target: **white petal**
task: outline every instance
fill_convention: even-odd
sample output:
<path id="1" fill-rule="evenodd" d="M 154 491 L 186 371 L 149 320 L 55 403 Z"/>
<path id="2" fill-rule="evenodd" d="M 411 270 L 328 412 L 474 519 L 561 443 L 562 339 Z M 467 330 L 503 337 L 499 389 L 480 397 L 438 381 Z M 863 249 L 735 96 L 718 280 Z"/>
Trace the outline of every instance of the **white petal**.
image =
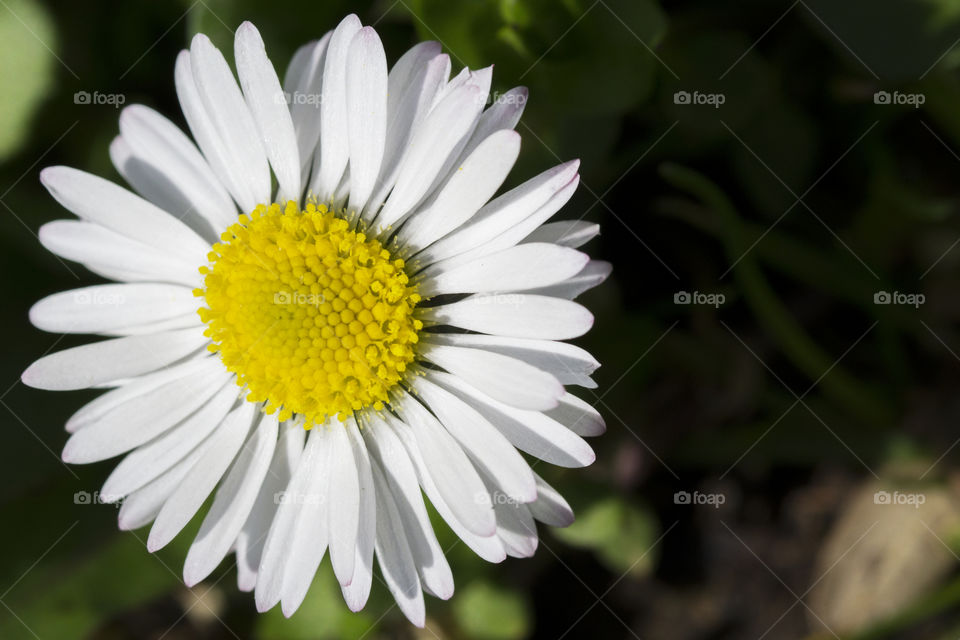
<path id="1" fill-rule="evenodd" d="M 512 131 L 502 131 L 490 137 L 465 159 L 438 193 L 423 209 L 415 213 L 401 229 L 398 235 L 400 245 L 413 252 L 420 250 L 465 223 L 489 200 L 500 187 L 516 161 L 520 147 L 520 135 Z"/>
<path id="2" fill-rule="evenodd" d="M 454 586 L 452 572 L 436 536 L 424 503 L 415 467 L 397 435 L 378 418 L 365 422 L 363 434 L 372 454 L 378 462 L 390 489 L 394 496 L 424 589 L 436 597 L 447 599 L 453 594 Z"/>
<path id="3" fill-rule="evenodd" d="M 190 62 L 197 92 L 217 136 L 232 159 L 230 169 L 233 173 L 232 181 L 243 181 L 248 195 L 254 202 L 253 207 L 247 207 L 251 202 L 241 203 L 242 208 L 249 213 L 257 204 L 268 204 L 271 200 L 271 184 L 268 160 L 256 123 L 228 64 L 222 54 L 204 34 L 196 34 L 191 41 Z"/>
<path id="4" fill-rule="evenodd" d="M 581 246 L 598 235 L 601 227 L 597 224 L 581 220 L 563 220 L 544 224 L 539 227 L 523 240 L 523 242 L 547 242 L 575 248 Z"/>
<path id="5" fill-rule="evenodd" d="M 372 584 L 373 558 L 376 535 L 376 498 L 372 475 L 370 457 L 365 443 L 355 420 L 351 419 L 344 425 L 353 451 L 353 457 L 356 462 L 359 481 L 359 509 L 358 532 L 355 550 L 354 572 L 350 584 L 342 587 L 343 596 L 351 611 L 359 611 L 366 604 Z"/>
<path id="6" fill-rule="evenodd" d="M 578 274 L 589 261 L 589 256 L 573 249 L 545 243 L 531 243 L 514 246 L 467 262 L 448 267 L 443 261 L 433 264 L 424 273 L 424 280 L 419 292 L 425 299 L 440 294 L 463 293 L 481 293 L 521 291 L 545 287 L 559 283 Z"/>
<path id="7" fill-rule="evenodd" d="M 181 201 L 206 220 L 216 232 L 236 221 L 237 210 L 229 195 L 195 145 L 183 131 L 169 120 L 154 110 L 144 105 L 131 105 L 121 112 L 119 124 L 122 138 L 129 146 L 135 160 L 145 164 L 161 174 L 167 181 L 166 191 L 179 194 Z M 179 217 L 185 210 L 166 209 Z"/>
<path id="8" fill-rule="evenodd" d="M 209 401 L 175 427 L 127 455 L 110 474 L 102 488 L 101 494 L 116 496 L 128 495 L 157 478 L 173 467 L 204 441 L 220 423 L 238 399 L 239 390 L 228 381 Z"/>
<path id="9" fill-rule="evenodd" d="M 497 535 L 502 542 L 508 555 L 512 557 L 523 558 L 532 557 L 537 549 L 539 540 L 535 523 L 527 504 L 520 503 L 504 497 L 496 492 L 495 484 L 488 481 L 488 486 L 495 497 L 494 506 L 497 517 Z"/>
<path id="10" fill-rule="evenodd" d="M 326 52 L 333 31 L 329 31 L 319 40 L 307 44 L 298 49 L 291 61 L 285 75 L 283 88 L 289 103 L 289 108 L 298 146 L 301 171 L 301 182 L 305 184 L 309 177 L 310 164 L 320 138 L 321 119 L 320 115 L 323 77 Z M 301 184 L 301 191 L 307 185 Z"/>
<path id="11" fill-rule="evenodd" d="M 299 154 L 293 123 L 280 83 L 273 66 L 266 53 L 263 41 L 257 29 L 249 22 L 243 22 L 235 34 L 235 56 L 239 80 L 247 106 L 255 124 L 278 183 L 277 201 L 282 203 L 288 200 L 300 201 L 301 180 Z"/>
<path id="12" fill-rule="evenodd" d="M 425 265 L 466 252 L 492 240 L 537 212 L 576 178 L 579 161 L 574 160 L 548 170 L 489 202 L 471 219 L 470 223 L 422 251 L 418 256 Z M 522 234 L 517 241 L 530 233 L 531 229 Z"/>
<path id="13" fill-rule="evenodd" d="M 167 251 L 163 251 L 128 238 L 97 224 L 72 220 L 58 220 L 43 225 L 37 233 L 41 243 L 47 250 L 61 257 L 82 263 L 92 269 L 100 268 L 105 270 L 122 269 L 139 274 L 130 280 L 149 280 L 157 282 L 172 282 L 192 287 L 198 287 L 202 282 L 197 263 L 186 261 Z"/>
<path id="14" fill-rule="evenodd" d="M 560 527 L 569 526 L 574 520 L 574 514 L 568 503 L 557 491 L 539 476 L 535 474 L 538 488 L 538 499 L 527 506 L 534 518 L 551 526 Z"/>
<path id="15" fill-rule="evenodd" d="M 559 397 L 564 393 L 563 385 L 553 375 L 527 363 L 507 355 L 481 349 L 440 344 L 425 340 L 421 343 L 423 347 L 422 356 L 498 400 L 516 407 L 533 410 L 546 410 L 557 406 Z"/>
<path id="16" fill-rule="evenodd" d="M 446 54 L 435 55 L 440 49 L 433 43 L 421 43 L 402 57 L 388 75 L 388 121 L 383 162 L 374 193 L 368 202 L 364 217 L 368 222 L 372 220 L 396 182 L 401 161 L 410 141 L 419 129 L 435 98 L 450 72 L 450 60 Z M 436 50 L 432 58 L 427 54 Z M 409 82 L 400 80 L 409 76 Z"/>
<path id="17" fill-rule="evenodd" d="M 575 433 L 582 436 L 597 436 L 605 432 L 606 428 L 604 420 L 596 409 L 578 397 L 566 392 L 560 399 L 559 406 L 544 413 L 562 424 Z"/>
<path id="18" fill-rule="evenodd" d="M 559 297 L 572 300 L 582 293 L 599 285 L 607 279 L 612 271 L 612 265 L 608 262 L 597 260 L 591 260 L 579 273 L 574 276 L 556 284 L 530 291 L 530 293 Z"/>
<path id="19" fill-rule="evenodd" d="M 288 420 L 281 427 L 281 432 L 268 471 L 247 521 L 238 535 L 235 546 L 237 562 L 238 586 L 240 590 L 248 592 L 253 590 L 257 583 L 258 571 L 265 541 L 278 507 L 277 495 L 286 488 L 299 458 L 303 451 L 306 432 L 300 421 Z"/>
<path id="20" fill-rule="evenodd" d="M 475 124 L 477 102 L 480 98 L 480 89 L 472 85 L 457 89 L 444 99 L 431 111 L 418 129 L 400 162 L 395 186 L 376 220 L 378 226 L 387 228 L 402 218 L 428 194 L 434 180 L 450 156 Z"/>
<path id="21" fill-rule="evenodd" d="M 124 236 L 178 257 L 190 263 L 198 265 L 205 263 L 209 245 L 192 230 L 183 223 L 154 205 L 118 185 L 88 173 L 67 167 L 59 166 L 45 168 L 40 175 L 42 183 L 59 203 L 82 219 L 99 224 Z"/>
<path id="22" fill-rule="evenodd" d="M 345 425 L 337 421 L 332 424 L 327 435 L 330 445 L 330 475 L 328 508 L 329 528 L 329 545 L 331 562 L 336 576 L 341 585 L 349 585 L 353 576 L 357 547 L 360 509 L 360 490 L 357 465 Z M 351 416 L 347 422 L 354 425 L 354 420 Z"/>
<path id="23" fill-rule="evenodd" d="M 549 463 L 564 467 L 581 467 L 591 465 L 596 455 L 583 439 L 557 422 L 542 413 L 514 408 L 498 401 L 467 385 L 456 377 L 439 372 L 431 373 L 431 378 L 444 386 L 481 414 L 517 448 Z"/>
<path id="24" fill-rule="evenodd" d="M 133 377 L 159 369 L 179 360 L 203 347 L 209 341 L 198 327 L 157 334 L 117 338 L 79 346 L 45 356 L 30 365 L 21 377 L 23 383 L 35 388 L 49 390 L 73 390 L 86 388 L 124 378 Z"/>
<path id="25" fill-rule="evenodd" d="M 578 337 L 589 331 L 593 323 L 593 315 L 578 303 L 550 297 L 524 294 L 483 294 L 471 296 L 458 302 L 424 309 L 424 318 L 438 324 L 446 324 L 479 332 L 513 337 L 561 340 Z"/>
<path id="26" fill-rule="evenodd" d="M 425 342 L 487 350 L 521 360 L 551 374 L 563 384 L 583 384 L 589 380 L 589 376 L 600 366 L 599 362 L 584 349 L 564 342 L 461 333 L 438 333 L 424 336 Z"/>
<path id="27" fill-rule="evenodd" d="M 427 381 L 424 377 L 417 377 L 413 383 L 414 387 L 443 425 L 457 440 L 476 465 L 482 476 L 491 478 L 499 490 L 512 499 L 522 502 L 530 502 L 536 498 L 535 480 L 529 465 L 510 443 L 479 413 L 452 393 Z"/>
<path id="28" fill-rule="evenodd" d="M 219 482 L 241 449 L 254 419 L 256 404 L 245 402 L 230 412 L 211 437 L 210 447 L 190 470 L 164 505 L 153 524 L 148 538 L 147 549 L 152 552 L 162 548 L 174 538 L 193 517 Z"/>
<path id="29" fill-rule="evenodd" d="M 466 529 L 479 536 L 489 536 L 495 532 L 495 516 L 486 490 L 475 468 L 459 444 L 432 414 L 410 395 L 404 394 L 395 405 L 401 417 L 410 427 L 416 441 L 417 451 L 422 457 L 432 479 L 446 503 Z"/>
<path id="30" fill-rule="evenodd" d="M 202 456 L 213 446 L 214 442 L 209 438 L 174 466 L 159 477 L 125 498 L 120 507 L 118 515 L 118 525 L 120 529 L 125 531 L 141 528 L 154 520 L 170 496 L 181 483 L 184 477 Z"/>
<path id="31" fill-rule="evenodd" d="M 266 475 L 277 440 L 278 423 L 275 415 L 263 415 L 258 426 L 240 452 L 227 475 L 217 491 L 216 496 L 187 555 L 184 568 L 184 580 L 187 586 L 191 587 L 207 577 L 228 554 L 249 514 Z"/>
<path id="32" fill-rule="evenodd" d="M 385 145 L 387 120 L 387 90 L 388 82 L 386 56 L 380 39 L 373 27 L 364 27 L 354 37 L 349 49 L 346 73 L 346 91 L 349 152 L 350 190 L 349 209 L 362 212 L 372 192 L 382 164 Z"/>
<path id="33" fill-rule="evenodd" d="M 489 137 L 497 131 L 514 129 L 521 118 L 529 93 L 526 87 L 516 87 L 503 94 L 497 95 L 492 105 L 481 114 L 477 126 L 461 154 L 461 158 L 465 158 Z"/>
<path id="34" fill-rule="evenodd" d="M 324 61 L 321 114 L 321 132 L 322 144 L 318 146 L 310 189 L 320 201 L 329 201 L 341 179 L 348 163 L 349 157 L 346 87 L 346 74 L 349 48 L 353 38 L 361 28 L 360 20 L 352 14 L 344 18 L 336 28 L 331 36 Z"/>
<path id="35" fill-rule="evenodd" d="M 208 401 L 225 383 L 228 376 L 216 358 L 208 358 L 197 363 L 188 374 L 132 398 L 108 411 L 95 422 L 76 431 L 68 440 L 62 454 L 64 461 L 72 463 L 89 463 L 107 459 L 123 453 L 147 442 L 174 426 Z"/>
<path id="36" fill-rule="evenodd" d="M 283 551 L 287 556 L 281 602 L 282 612 L 289 618 L 302 603 L 314 579 L 317 570 L 327 550 L 329 531 L 329 502 L 331 498 L 330 482 L 331 478 L 332 448 L 329 430 L 337 426 L 329 423 L 313 427 L 307 449 L 315 439 L 321 449 L 317 462 L 319 472 L 310 476 L 301 495 L 293 497 L 305 501 L 296 518 L 290 546 Z M 308 456 L 304 456 L 300 463 L 304 464 Z"/>
<path id="37" fill-rule="evenodd" d="M 279 504 L 264 545 L 259 565 L 255 596 L 257 610 L 262 612 L 271 608 L 279 602 L 284 592 L 284 581 L 288 566 L 294 567 L 304 559 L 292 557 L 293 546 L 303 511 L 308 509 L 320 513 L 322 506 L 318 496 L 307 493 L 314 490 L 315 480 L 322 477 L 326 460 L 326 449 L 322 440 L 321 427 L 314 427 L 308 437 L 306 445 L 296 461 L 291 478 L 285 490 L 270 497 Z M 323 533 L 323 539 L 317 541 L 326 550 L 326 533 L 310 531 L 314 535 Z"/>
<path id="38" fill-rule="evenodd" d="M 496 535 L 480 536 L 469 531 L 460 521 L 447 503 L 431 475 L 431 471 L 420 452 L 413 430 L 410 426 L 388 413 L 381 415 L 368 414 L 371 422 L 381 421 L 389 430 L 401 440 L 410 460 L 414 465 L 419 483 L 423 490 L 438 513 L 457 536 L 481 558 L 492 563 L 499 563 L 505 559 L 506 554 L 502 544 Z"/>
<path id="39" fill-rule="evenodd" d="M 170 284 L 139 283 L 98 285 L 54 294 L 40 300 L 31 307 L 29 315 L 32 324 L 41 330 L 58 333 L 105 333 L 197 312 L 197 299 L 189 288 Z"/>
<path id="40" fill-rule="evenodd" d="M 394 499 L 378 466 L 373 462 L 372 473 L 376 489 L 377 509 L 376 527 L 377 531 L 375 549 L 377 558 L 386 584 L 404 615 L 415 625 L 423 628 L 425 620 L 425 606 L 420 582 L 413 558 Z"/>

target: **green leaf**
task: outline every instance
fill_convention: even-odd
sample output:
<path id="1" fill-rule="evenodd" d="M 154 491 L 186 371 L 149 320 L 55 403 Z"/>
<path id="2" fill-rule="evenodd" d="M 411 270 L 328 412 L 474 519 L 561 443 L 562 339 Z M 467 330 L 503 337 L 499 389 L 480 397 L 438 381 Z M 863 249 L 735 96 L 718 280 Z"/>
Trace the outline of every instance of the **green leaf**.
<path id="1" fill-rule="evenodd" d="M 453 610 L 456 620 L 469 637 L 481 640 L 514 640 L 527 637 L 530 627 L 529 606 L 521 592 L 482 581 L 475 581 L 468 585 L 458 593 L 453 602 Z"/>
<path id="2" fill-rule="evenodd" d="M 0 75 L 5 89 L 0 97 L 0 119 L 3 123 L 0 133 L 0 160 L 4 159 L 19 149 L 29 133 L 31 121 L 40 104 L 48 94 L 53 84 L 56 59 L 57 37 L 51 20 L 44 6 L 30 0 L 7 0 L 0 12 L 0 38 L 8 55 L 0 56 Z"/>
<path id="3" fill-rule="evenodd" d="M 620 573 L 629 572 L 638 576 L 645 575 L 652 567 L 655 556 L 652 547 L 657 535 L 658 526 L 650 513 L 617 497 L 610 497 L 595 503 L 579 512 L 576 521 L 566 529 L 558 529 L 553 532 L 558 538 L 571 545 L 591 549 L 613 572 Z"/>

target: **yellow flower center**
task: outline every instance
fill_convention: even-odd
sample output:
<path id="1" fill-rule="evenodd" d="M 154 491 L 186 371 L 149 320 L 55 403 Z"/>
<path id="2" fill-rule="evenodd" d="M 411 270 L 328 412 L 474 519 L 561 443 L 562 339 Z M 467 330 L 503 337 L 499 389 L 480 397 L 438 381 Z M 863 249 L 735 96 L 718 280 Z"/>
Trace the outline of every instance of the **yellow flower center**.
<path id="1" fill-rule="evenodd" d="M 208 257 L 211 265 L 200 268 L 205 285 L 193 293 L 204 298 L 207 306 L 198 310 L 212 344 L 207 348 L 218 353 L 227 369 L 236 374 L 238 385 L 247 387 L 247 401 L 264 402 L 264 410 L 284 420 L 297 413 L 304 416 L 307 429 L 336 414 L 342 421 L 351 412 L 370 407 L 381 411 L 391 389 L 401 381 L 415 354 L 414 350 L 422 324 L 413 313 L 420 297 L 404 271 L 404 260 L 394 259 L 378 240 L 365 235 L 322 205 L 309 204 L 303 211 L 292 200 L 282 209 L 279 204 L 261 205 L 227 229 Z"/>

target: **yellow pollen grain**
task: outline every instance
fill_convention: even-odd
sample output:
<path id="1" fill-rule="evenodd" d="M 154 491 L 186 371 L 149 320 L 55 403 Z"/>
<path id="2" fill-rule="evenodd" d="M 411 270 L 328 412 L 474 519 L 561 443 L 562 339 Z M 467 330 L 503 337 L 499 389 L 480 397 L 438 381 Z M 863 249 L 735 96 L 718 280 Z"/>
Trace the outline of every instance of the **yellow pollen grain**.
<path id="1" fill-rule="evenodd" d="M 227 229 L 209 255 L 210 265 L 201 268 L 205 284 L 193 293 L 204 298 L 206 306 L 198 310 L 212 344 L 207 348 L 218 353 L 227 369 L 236 374 L 238 385 L 246 387 L 248 401 L 264 403 L 264 410 L 284 421 L 294 414 L 303 415 L 307 429 L 333 415 L 343 420 L 351 412 L 368 408 L 383 409 L 390 390 L 402 380 L 414 357 L 422 322 L 413 316 L 420 297 L 404 271 L 404 260 L 394 259 L 378 240 L 366 236 L 322 205 L 308 204 L 303 211 L 291 200 L 283 209 L 279 204 L 261 205 Z"/>

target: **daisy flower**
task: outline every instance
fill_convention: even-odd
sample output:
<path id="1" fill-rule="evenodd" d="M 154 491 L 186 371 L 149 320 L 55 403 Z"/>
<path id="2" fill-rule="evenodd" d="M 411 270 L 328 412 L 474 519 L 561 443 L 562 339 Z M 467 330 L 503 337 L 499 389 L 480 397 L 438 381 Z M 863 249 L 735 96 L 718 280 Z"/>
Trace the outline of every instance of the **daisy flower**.
<path id="1" fill-rule="evenodd" d="M 236 78 L 222 54 L 201 33 L 177 57 L 174 83 L 190 135 L 143 104 L 124 108 L 109 156 L 133 191 L 68 166 L 45 168 L 40 179 L 56 200 L 80 219 L 46 223 L 38 234 L 46 249 L 114 282 L 58 293 L 39 301 L 29 312 L 33 325 L 50 332 L 99 334 L 107 339 L 43 356 L 23 373 L 25 384 L 47 390 L 108 389 L 68 419 L 64 461 L 85 464 L 125 455 L 101 488 L 101 499 L 120 502 L 119 527 L 126 531 L 149 525 L 148 549 L 163 548 L 213 498 L 185 560 L 184 579 L 191 586 L 205 579 L 232 551 L 240 589 L 254 592 L 259 611 L 279 605 L 287 616 L 300 606 L 326 554 L 351 610 L 362 609 L 370 592 L 375 557 L 384 582 L 409 620 L 424 625 L 424 592 L 446 600 L 454 591 L 452 573 L 432 527 L 423 495 L 462 541 L 490 563 L 534 554 L 538 541 L 535 521 L 563 527 L 574 519 L 568 503 L 532 469 L 529 457 L 565 467 L 589 466 L 595 455 L 583 438 L 605 430 L 600 414 L 563 385 L 594 386 L 590 376 L 598 364 L 585 350 L 563 342 L 588 332 L 594 318 L 572 298 L 605 280 L 610 268 L 575 249 L 598 233 L 598 226 L 576 221 L 547 223 L 578 186 L 578 161 L 564 163 L 496 196 L 518 155 L 521 137 L 514 131 L 527 97 L 525 88 L 512 89 L 488 105 L 492 68 L 450 74 L 451 62 L 434 41 L 417 44 L 388 69 L 382 42 L 352 14 L 324 37 L 297 50 L 281 85 L 254 25 L 243 23 L 235 37 Z"/>

